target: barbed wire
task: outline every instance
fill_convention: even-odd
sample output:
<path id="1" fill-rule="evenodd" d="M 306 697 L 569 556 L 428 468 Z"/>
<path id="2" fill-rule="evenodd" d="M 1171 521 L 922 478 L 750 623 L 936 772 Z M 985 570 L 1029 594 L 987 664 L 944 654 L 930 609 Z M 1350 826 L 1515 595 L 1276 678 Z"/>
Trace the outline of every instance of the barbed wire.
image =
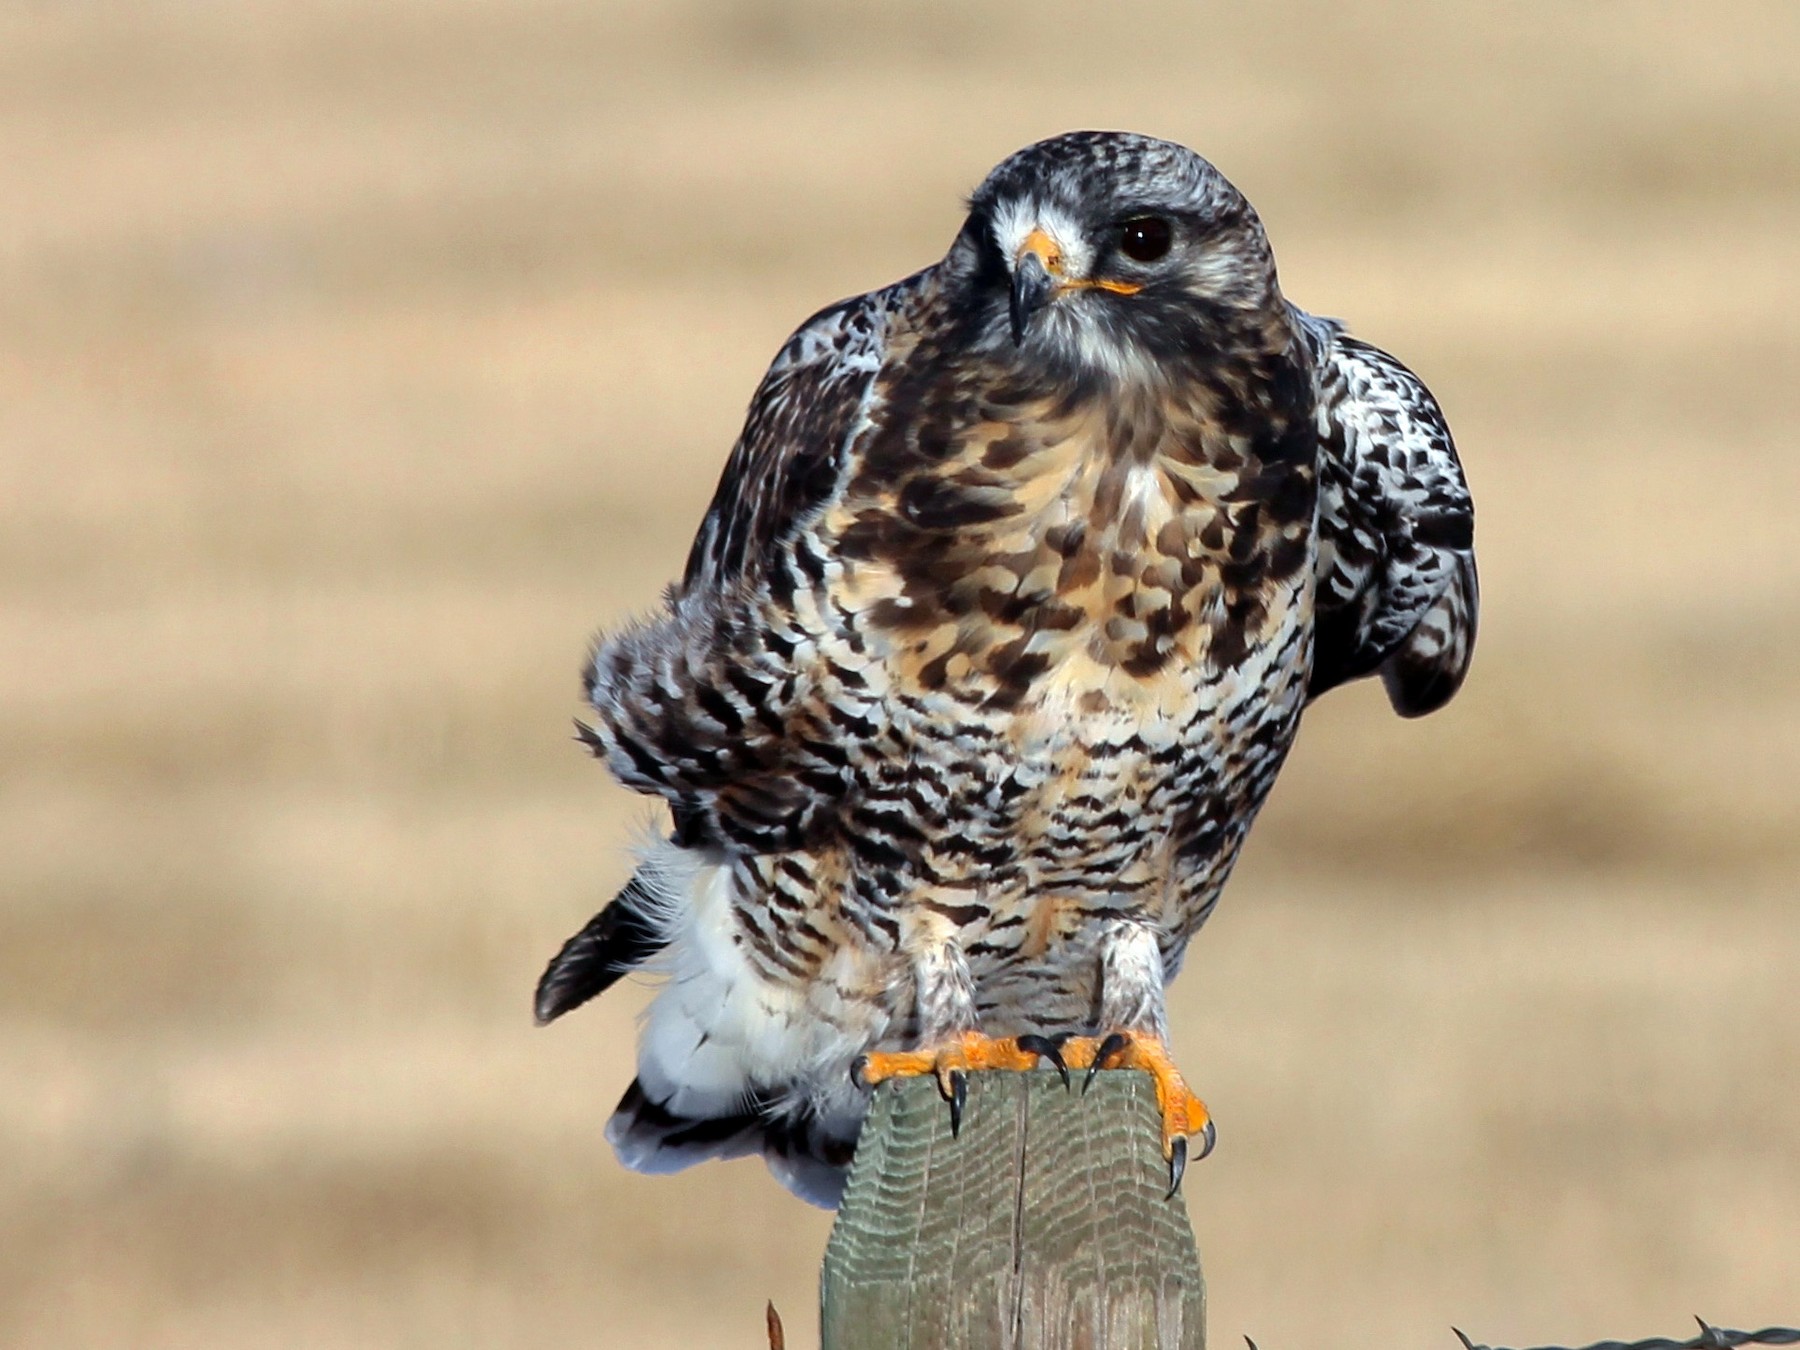
<path id="1" fill-rule="evenodd" d="M 1727 1350 L 1746 1345 L 1787 1345 L 1800 1344 L 1800 1330 L 1783 1327 L 1772 1327 L 1753 1332 L 1748 1332 L 1713 1326 L 1696 1317 L 1701 1332 L 1691 1339 L 1683 1341 L 1665 1338 L 1652 1338 L 1634 1342 L 1602 1341 L 1581 1348 L 1581 1350 Z M 1475 1343 L 1459 1329 L 1452 1328 L 1465 1350 L 1505 1350 Z M 1543 1346 L 1531 1350 L 1566 1350 L 1565 1346 Z"/>
<path id="2" fill-rule="evenodd" d="M 1728 1350 L 1747 1345 L 1800 1345 L 1800 1330 L 1784 1327 L 1772 1327 L 1752 1332 L 1715 1327 L 1696 1317 L 1701 1333 L 1686 1341 L 1663 1338 L 1652 1338 L 1634 1342 L 1602 1341 L 1593 1343 L 1579 1350 Z M 1452 1327 L 1464 1350 L 1507 1350 L 1474 1342 L 1462 1330 Z M 1530 1350 L 1570 1350 L 1560 1346 L 1540 1346 Z M 1255 1341 L 1246 1335 L 1245 1339 L 1250 1350 L 1259 1350 Z"/>

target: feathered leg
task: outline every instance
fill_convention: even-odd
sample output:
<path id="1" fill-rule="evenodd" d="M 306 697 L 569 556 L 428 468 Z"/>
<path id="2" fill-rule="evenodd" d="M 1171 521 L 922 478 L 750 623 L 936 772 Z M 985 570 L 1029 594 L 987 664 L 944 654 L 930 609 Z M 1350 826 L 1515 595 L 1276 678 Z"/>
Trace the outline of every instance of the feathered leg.
<path id="1" fill-rule="evenodd" d="M 1049 1058 L 1067 1077 L 1057 1046 L 1041 1037 L 993 1039 L 978 1031 L 973 982 L 966 960 L 956 942 L 945 940 L 925 946 L 914 959 L 920 1046 L 915 1051 L 875 1052 L 858 1057 L 851 1072 L 859 1086 L 870 1088 L 890 1078 L 933 1074 L 950 1108 L 953 1135 L 959 1131 L 968 1088 L 967 1073 L 988 1068 L 1023 1072 L 1036 1067 L 1041 1058 Z"/>
<path id="2" fill-rule="evenodd" d="M 1068 1039 L 1061 1048 L 1067 1066 L 1088 1069 L 1087 1082 L 1101 1069 L 1139 1069 L 1152 1075 L 1162 1120 L 1162 1149 L 1170 1164 L 1171 1196 L 1179 1189 L 1187 1161 L 1189 1135 L 1201 1138 L 1197 1158 L 1205 1158 L 1215 1143 L 1216 1129 L 1204 1104 L 1189 1090 L 1168 1051 L 1163 961 L 1155 932 L 1145 924 L 1124 920 L 1113 925 L 1100 942 L 1100 1037 Z"/>

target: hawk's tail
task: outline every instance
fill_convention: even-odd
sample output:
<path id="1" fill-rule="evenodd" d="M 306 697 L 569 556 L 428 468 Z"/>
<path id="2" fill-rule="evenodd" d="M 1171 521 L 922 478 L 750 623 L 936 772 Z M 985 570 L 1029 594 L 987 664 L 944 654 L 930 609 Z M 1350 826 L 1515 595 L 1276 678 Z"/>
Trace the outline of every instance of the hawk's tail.
<path id="1" fill-rule="evenodd" d="M 537 1020 L 545 1024 L 599 995 L 633 969 L 645 969 L 664 978 L 664 987 L 646 1015 L 639 1047 L 638 1075 L 607 1125 L 606 1136 L 625 1165 L 640 1172 L 669 1173 L 705 1160 L 760 1153 L 783 1185 L 814 1204 L 836 1207 L 867 1101 L 850 1086 L 847 1063 L 831 1079 L 842 1078 L 841 1092 L 821 1094 L 806 1087 L 817 1077 L 795 1043 L 788 1018 L 771 1011 L 762 982 L 745 962 L 728 926 L 727 874 L 695 853 L 660 840 L 619 895 L 563 946 L 539 980 L 535 1005 Z"/>
<path id="2" fill-rule="evenodd" d="M 855 1124 L 847 1137 L 809 1113 L 793 1116 L 769 1099 L 754 1097 L 736 1112 L 713 1116 L 683 1116 L 648 1095 L 640 1079 L 634 1080 L 606 1126 L 606 1136 L 623 1164 L 635 1171 L 657 1174 L 675 1172 L 702 1161 L 760 1154 L 776 1178 L 791 1192 L 815 1205 L 834 1209 L 840 1202 L 856 1140 Z"/>

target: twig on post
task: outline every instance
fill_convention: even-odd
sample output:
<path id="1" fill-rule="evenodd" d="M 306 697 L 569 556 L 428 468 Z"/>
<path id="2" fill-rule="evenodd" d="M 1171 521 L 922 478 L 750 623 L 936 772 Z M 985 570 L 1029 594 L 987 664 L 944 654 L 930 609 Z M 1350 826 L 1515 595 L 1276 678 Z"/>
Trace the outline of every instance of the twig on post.
<path id="1" fill-rule="evenodd" d="M 1204 1281 L 1184 1202 L 1167 1196 L 1168 1170 L 1159 1148 L 1159 1117 L 1149 1076 L 1134 1072 L 1101 1072 L 1086 1095 L 1047 1072 L 974 1074 L 959 1138 L 950 1134 L 948 1111 L 932 1078 L 891 1082 L 878 1090 L 858 1148 L 849 1187 L 827 1249 L 822 1276 L 822 1350 L 1204 1350 Z"/>

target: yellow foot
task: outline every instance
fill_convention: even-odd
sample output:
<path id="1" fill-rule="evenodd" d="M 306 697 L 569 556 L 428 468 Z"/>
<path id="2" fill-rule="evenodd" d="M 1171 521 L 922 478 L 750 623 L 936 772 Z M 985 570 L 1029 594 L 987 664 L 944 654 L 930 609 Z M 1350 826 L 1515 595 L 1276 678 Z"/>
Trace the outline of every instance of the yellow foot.
<path id="1" fill-rule="evenodd" d="M 1162 1123 L 1162 1150 L 1170 1165 L 1171 1196 L 1178 1192 L 1188 1159 L 1188 1137 L 1197 1136 L 1201 1142 L 1195 1160 L 1205 1159 L 1216 1143 L 1216 1128 L 1204 1103 L 1191 1092 L 1172 1060 L 1165 1044 L 1157 1037 L 1139 1032 L 1115 1032 L 1102 1039 L 1075 1036 L 1061 1043 L 1062 1058 L 1068 1067 L 1088 1069 L 1083 1091 L 1100 1069 L 1138 1069 L 1152 1076 Z"/>
<path id="2" fill-rule="evenodd" d="M 958 1133 L 967 1096 L 967 1072 L 981 1070 L 1028 1071 L 1045 1058 L 1055 1064 L 1067 1084 L 1067 1072 L 1055 1041 L 1033 1036 L 997 1040 L 976 1032 L 964 1032 L 932 1047 L 902 1052 L 872 1052 L 856 1059 L 851 1074 L 857 1085 L 868 1088 L 892 1078 L 931 1075 L 937 1079 L 942 1094 L 950 1104 L 953 1135 Z"/>

